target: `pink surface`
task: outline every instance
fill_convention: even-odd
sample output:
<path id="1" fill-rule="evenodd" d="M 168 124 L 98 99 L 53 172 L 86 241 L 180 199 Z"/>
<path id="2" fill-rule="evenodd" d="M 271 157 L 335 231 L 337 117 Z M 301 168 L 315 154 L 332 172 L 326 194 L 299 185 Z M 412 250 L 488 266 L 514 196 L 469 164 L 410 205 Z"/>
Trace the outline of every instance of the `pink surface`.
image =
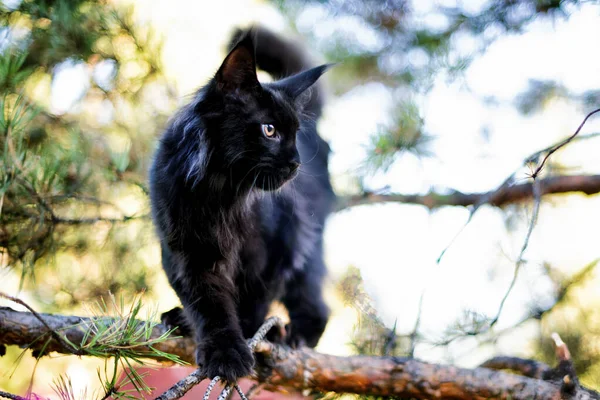
<path id="1" fill-rule="evenodd" d="M 194 371 L 193 367 L 170 367 L 157 369 L 145 368 L 137 368 L 139 374 L 147 373 L 144 379 L 148 386 L 155 388 L 151 395 L 145 395 L 145 397 L 151 399 L 161 394 L 177 382 Z M 253 400 L 301 399 L 307 398 L 297 393 L 284 394 L 280 393 L 274 393 L 263 390 L 253 397 Z M 181 399 L 202 399 L 210 380 L 205 380 L 196 386 Z M 245 393 L 255 382 L 248 379 L 242 379 L 239 383 Z M 218 384 L 213 390 L 210 397 L 211 400 L 216 400 L 223 386 Z M 239 400 L 239 395 L 234 393 L 232 399 Z M 131 385 L 122 388 L 121 390 L 132 389 Z"/>

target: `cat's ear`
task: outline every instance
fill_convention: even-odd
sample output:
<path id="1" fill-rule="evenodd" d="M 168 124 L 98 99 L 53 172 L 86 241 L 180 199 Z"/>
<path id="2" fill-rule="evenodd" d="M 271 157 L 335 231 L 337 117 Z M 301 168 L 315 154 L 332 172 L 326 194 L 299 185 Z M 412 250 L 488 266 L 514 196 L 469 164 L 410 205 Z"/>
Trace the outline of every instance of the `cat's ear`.
<path id="1" fill-rule="evenodd" d="M 325 64 L 302 72 L 291 76 L 276 82 L 275 85 L 286 93 L 291 97 L 295 99 L 315 83 L 322 74 L 334 64 Z"/>
<path id="2" fill-rule="evenodd" d="M 218 88 L 224 91 L 249 90 L 255 89 L 259 84 L 256 73 L 255 49 L 252 38 L 251 32 L 249 32 L 234 46 L 225 59 L 216 74 L 215 79 Z"/>

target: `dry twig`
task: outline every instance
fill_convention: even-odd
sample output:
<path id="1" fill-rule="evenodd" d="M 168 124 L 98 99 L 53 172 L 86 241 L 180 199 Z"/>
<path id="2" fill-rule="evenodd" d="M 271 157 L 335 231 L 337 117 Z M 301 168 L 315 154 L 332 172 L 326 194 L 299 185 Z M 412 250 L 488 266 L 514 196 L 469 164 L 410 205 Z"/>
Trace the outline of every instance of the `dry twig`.
<path id="1" fill-rule="evenodd" d="M 178 382 L 165 392 L 155 399 L 157 400 L 172 400 L 179 399 L 196 385 L 206 378 L 198 369 L 191 374 Z M 270 329 L 276 325 L 283 327 L 283 322 L 277 317 L 271 317 L 265 321 L 252 338 L 248 342 L 248 346 L 253 352 L 258 344 L 263 340 Z M 234 388 L 239 394 L 242 400 L 248 400 L 237 383 L 229 383 L 222 391 L 219 396 L 219 400 L 225 400 Z M 214 387 L 221 379 L 219 376 L 215 376 L 210 382 L 204 395 L 203 400 L 208 400 L 210 394 Z"/>
<path id="2" fill-rule="evenodd" d="M 437 260 L 438 265 L 451 246 L 469 224 L 480 207 L 485 204 L 499 206 L 529 198 L 532 194 L 534 201 L 533 212 L 523 244 L 515 265 L 513 276 L 508 288 L 500 302 L 497 312 L 484 329 L 468 330 L 464 335 L 473 336 L 488 332 L 498 322 L 506 301 L 515 286 L 521 267 L 525 263 L 524 256 L 529 244 L 532 232 L 538 218 L 541 204 L 541 197 L 545 194 L 573 192 L 578 191 L 588 194 L 600 193 L 600 176 L 566 176 L 550 177 L 542 180 L 537 179 L 545 164 L 551 155 L 576 139 L 581 130 L 589 118 L 600 111 L 599 108 L 587 114 L 575 132 L 567 138 L 553 145 L 534 153 L 525 159 L 523 165 L 530 163 L 538 163 L 537 167 L 531 175 L 533 182 L 524 184 L 513 185 L 517 171 L 513 172 L 498 188 L 484 194 L 466 195 L 459 192 L 454 192 L 445 198 L 448 203 L 438 202 L 423 202 L 430 208 L 442 205 L 473 205 L 466 222 L 442 251 Z M 411 333 L 410 356 L 413 357 L 422 314 L 423 300 L 426 291 L 423 290 L 420 298 L 416 323 Z M 580 139 L 596 137 L 596 134 L 580 137 Z M 542 162 L 538 161 L 543 154 Z"/>

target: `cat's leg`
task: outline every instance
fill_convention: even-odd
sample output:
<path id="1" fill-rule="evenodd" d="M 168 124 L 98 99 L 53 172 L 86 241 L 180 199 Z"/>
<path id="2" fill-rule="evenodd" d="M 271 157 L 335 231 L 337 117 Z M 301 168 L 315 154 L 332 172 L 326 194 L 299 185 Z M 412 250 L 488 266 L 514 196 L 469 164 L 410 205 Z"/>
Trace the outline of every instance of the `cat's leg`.
<path id="1" fill-rule="evenodd" d="M 208 377 L 212 378 L 218 375 L 231 382 L 250 374 L 254 363 L 254 358 L 247 345 L 241 329 L 235 301 L 236 291 L 232 279 L 221 272 L 206 268 L 201 268 L 204 263 L 195 258 L 188 257 L 174 253 L 173 258 L 176 263 L 179 258 L 178 268 L 185 273 L 172 277 L 171 282 L 182 302 L 186 316 L 194 328 L 197 347 L 196 360 L 201 369 Z"/>
<path id="2" fill-rule="evenodd" d="M 243 333 L 245 338 L 250 338 L 255 334 L 265 321 L 271 304 L 271 301 L 261 298 L 261 299 L 244 296 L 242 296 L 239 301 L 238 312 Z M 269 341 L 275 343 L 283 344 L 287 335 L 284 327 L 274 326 L 267 334 L 265 338 Z"/>
<path id="3" fill-rule="evenodd" d="M 287 342 L 294 347 L 305 345 L 312 347 L 316 346 L 326 326 L 329 316 L 329 309 L 323 300 L 322 287 L 325 272 L 325 268 L 320 250 L 318 250 L 302 271 L 296 271 L 292 277 L 287 283 L 283 301 L 288 311 L 290 318 L 290 325 L 288 331 Z"/>
<path id="4" fill-rule="evenodd" d="M 268 312 L 270 304 L 263 296 L 258 296 L 250 294 L 247 294 L 240 297 L 238 304 L 238 313 L 243 334 L 245 338 L 250 338 L 253 336 L 263 323 Z"/>
<path id="5" fill-rule="evenodd" d="M 176 334 L 184 336 L 191 337 L 194 335 L 194 329 L 190 324 L 184 313 L 183 308 L 179 307 L 174 308 L 161 314 L 161 322 L 170 329 L 176 328 Z M 174 276 L 176 267 L 173 262 L 171 253 L 168 247 L 163 243 L 161 243 L 161 256 L 163 267 L 166 272 L 168 277 L 171 282 L 173 281 L 172 276 Z"/>

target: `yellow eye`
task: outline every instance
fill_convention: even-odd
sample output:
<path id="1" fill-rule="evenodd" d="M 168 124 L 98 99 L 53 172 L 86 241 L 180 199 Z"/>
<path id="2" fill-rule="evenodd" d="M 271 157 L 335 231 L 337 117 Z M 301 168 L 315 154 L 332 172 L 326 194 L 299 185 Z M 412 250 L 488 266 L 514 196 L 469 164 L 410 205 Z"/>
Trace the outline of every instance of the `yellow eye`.
<path id="1" fill-rule="evenodd" d="M 274 126 L 270 124 L 262 124 L 261 127 L 262 131 L 264 135 L 270 138 L 275 136 L 276 132 L 276 130 Z"/>

